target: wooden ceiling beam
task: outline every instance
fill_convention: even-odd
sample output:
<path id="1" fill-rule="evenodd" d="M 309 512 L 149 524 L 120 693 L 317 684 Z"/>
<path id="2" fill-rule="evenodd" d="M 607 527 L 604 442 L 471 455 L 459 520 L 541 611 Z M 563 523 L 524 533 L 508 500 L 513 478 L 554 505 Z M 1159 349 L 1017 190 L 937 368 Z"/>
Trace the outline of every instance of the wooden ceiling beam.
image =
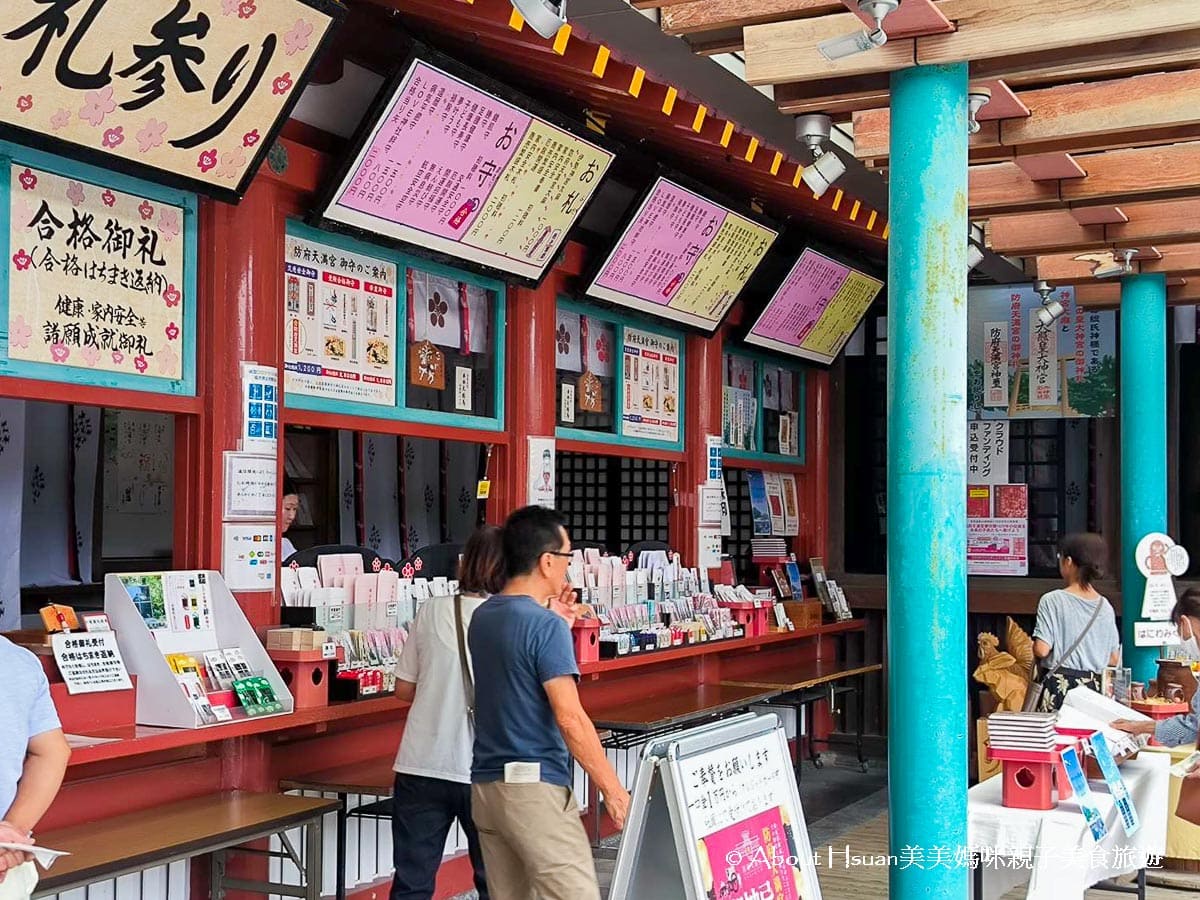
<path id="1" fill-rule="evenodd" d="M 1012 153 L 1079 152 L 1169 143 L 1200 138 L 1200 70 L 1146 75 L 1089 84 L 1070 85 L 1019 93 L 1018 97 L 1031 111 L 1030 117 L 1002 120 L 996 133 L 988 131 L 986 122 L 982 131 L 971 138 L 970 146 L 974 152 L 1002 147 Z M 877 160 L 887 157 L 889 150 L 890 111 L 886 108 L 857 112 L 853 115 L 856 156 Z"/>
<path id="2" fill-rule="evenodd" d="M 1200 142 L 1187 142 L 1168 145 L 1116 150 L 1080 156 L 1076 158 L 1087 174 L 1085 178 L 1062 182 L 1061 189 L 1063 200 L 1073 204 L 1119 199 L 1181 196 L 1200 194 Z"/>
<path id="3" fill-rule="evenodd" d="M 972 216 L 1053 209 L 1061 205 L 1058 181 L 1035 182 L 1012 161 L 971 166 L 968 175 L 968 199 L 969 211 Z"/>
<path id="4" fill-rule="evenodd" d="M 1094 309 L 1119 309 L 1121 288 L 1119 284 L 1106 281 L 1079 282 L 1075 287 L 1076 302 L 1082 307 Z M 1182 285 L 1168 285 L 1167 292 L 1168 306 L 1200 304 L 1200 281 L 1194 280 Z"/>
<path id="5" fill-rule="evenodd" d="M 843 13 L 846 8 L 840 0 L 691 0 L 687 2 L 663 5 L 660 10 L 660 26 L 665 33 L 673 35 L 688 35 L 730 28 L 743 28 L 747 26 Z"/>
<path id="6" fill-rule="evenodd" d="M 1074 259 L 1080 254 L 1067 253 L 1033 256 L 1025 259 L 1025 270 L 1032 277 L 1044 279 L 1054 284 L 1074 284 L 1095 282 L 1092 272 L 1094 265 L 1091 261 Z M 1162 273 L 1172 276 L 1200 276 L 1200 243 L 1159 246 L 1163 255 L 1161 259 L 1151 259 L 1133 263 L 1134 273 Z"/>
<path id="7" fill-rule="evenodd" d="M 1068 48 L 1089 47 L 1101 52 L 1109 41 L 1127 45 L 1132 40 L 1197 28 L 1194 0 L 1158 0 L 1150 5 L 1141 0 L 1059 0 L 1053 4 L 1038 0 L 942 0 L 938 7 L 957 27 L 955 32 L 891 41 L 884 47 L 836 61 L 827 61 L 816 48 L 824 40 L 861 29 L 863 23 L 852 13 L 748 26 L 745 30 L 747 80 L 753 84 L 808 81 L 906 68 L 913 65 L 1001 59 L 1040 53 L 1050 55 Z"/>
<path id="8" fill-rule="evenodd" d="M 1116 247 L 1142 247 L 1200 241 L 1200 199 L 1128 204 L 1120 207 L 1130 220 L 1122 223 L 1103 225 L 1080 225 L 1068 210 L 1016 215 L 992 216 L 985 229 L 989 248 L 998 253 L 1018 256 L 1088 251 Z"/>

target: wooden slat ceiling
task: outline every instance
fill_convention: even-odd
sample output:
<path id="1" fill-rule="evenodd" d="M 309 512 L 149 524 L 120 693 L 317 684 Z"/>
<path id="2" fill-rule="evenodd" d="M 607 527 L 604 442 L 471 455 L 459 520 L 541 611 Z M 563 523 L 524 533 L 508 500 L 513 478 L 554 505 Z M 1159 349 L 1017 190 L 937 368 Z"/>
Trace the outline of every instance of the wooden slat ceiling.
<path id="1" fill-rule="evenodd" d="M 980 132 L 970 138 L 969 206 L 972 220 L 983 224 L 990 249 L 1023 259 L 1027 274 L 1063 283 L 1100 284 L 1091 277 L 1098 258 L 1122 248 L 1140 248 L 1134 271 L 1200 276 L 1200 4 L 1185 0 L 931 0 L 953 28 L 948 32 L 932 23 L 926 32 L 884 26 L 893 38 L 883 47 L 830 63 L 816 48 L 821 41 L 862 29 L 862 22 L 846 3 L 829 0 L 691 0 L 681 3 L 645 3 L 659 9 L 661 28 L 701 48 L 714 39 L 743 52 L 748 83 L 771 86 L 780 111 L 795 114 L 821 112 L 854 124 L 855 154 L 869 166 L 885 171 L 889 152 L 889 84 L 891 72 L 914 65 L 969 61 L 972 82 L 1005 90 L 1005 108 L 983 109 Z M 1174 303 L 1196 298 L 1194 284 L 1172 287 Z M 927 5 L 930 0 L 902 0 L 898 23 L 906 2 Z"/>
<path id="2" fill-rule="evenodd" d="M 655 77 L 650 60 L 622 60 L 615 51 L 588 37 L 585 22 L 564 27 L 554 39 L 543 39 L 522 22 L 508 0 L 354 0 L 351 14 L 385 11 L 396 16 L 399 25 L 523 91 L 574 111 L 582 123 L 585 114 L 603 123 L 607 134 L 741 202 L 752 201 L 778 223 L 794 221 L 832 242 L 847 245 L 882 260 L 886 252 L 887 223 L 884 214 L 842 191 L 830 190 L 818 201 L 799 179 L 803 163 L 740 128 L 735 112 L 707 108 L 702 97 L 689 96 Z M 387 33 L 375 35 L 375 68 L 386 53 Z"/>

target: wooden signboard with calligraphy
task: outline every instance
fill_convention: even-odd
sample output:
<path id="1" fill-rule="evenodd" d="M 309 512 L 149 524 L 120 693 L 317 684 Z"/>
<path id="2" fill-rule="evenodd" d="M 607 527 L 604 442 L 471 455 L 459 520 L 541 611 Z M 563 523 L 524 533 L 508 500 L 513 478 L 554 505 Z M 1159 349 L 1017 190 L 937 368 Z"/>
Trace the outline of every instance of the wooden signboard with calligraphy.
<path id="1" fill-rule="evenodd" d="M 194 302 L 188 242 L 194 240 L 195 203 L 189 195 L 165 192 L 183 199 L 185 206 L 113 188 L 104 183 L 54 173 L 17 159 L 8 164 L 9 209 L 7 299 L 8 360 L 14 364 L 12 373 L 177 393 L 194 392 Z M 32 364 L 34 371 L 15 371 L 21 364 Z"/>
<path id="2" fill-rule="evenodd" d="M 445 357 L 442 351 L 428 339 L 409 346 L 410 384 L 440 391 L 445 389 Z"/>
<path id="3" fill-rule="evenodd" d="M 584 412 L 591 413 L 603 413 L 603 397 L 602 384 L 597 376 L 588 370 L 582 374 L 578 382 L 579 409 Z"/>
<path id="4" fill-rule="evenodd" d="M 167 0 L 4 0 L 0 7 L 0 134 L 16 141 L 87 158 L 89 162 L 232 201 L 241 197 L 294 104 L 324 41 L 346 12 L 342 5 L 332 0 Z"/>

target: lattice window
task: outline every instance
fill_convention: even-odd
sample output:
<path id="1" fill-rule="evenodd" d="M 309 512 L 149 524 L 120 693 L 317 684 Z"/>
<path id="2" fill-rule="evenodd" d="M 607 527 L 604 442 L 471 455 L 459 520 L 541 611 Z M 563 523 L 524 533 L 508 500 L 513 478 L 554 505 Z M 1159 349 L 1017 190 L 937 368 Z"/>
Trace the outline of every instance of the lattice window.
<path id="1" fill-rule="evenodd" d="M 1010 421 L 1010 480 L 1015 483 L 1027 483 L 1029 496 L 1029 575 L 1054 576 L 1058 571 L 1056 552 L 1058 539 L 1065 531 L 1066 486 L 1064 461 L 1065 423 L 1063 419 L 1029 419 Z"/>
<path id="2" fill-rule="evenodd" d="M 564 515 L 573 543 L 592 542 L 600 545 L 611 553 L 622 553 L 631 545 L 640 541 L 667 541 L 670 504 L 670 466 L 668 462 L 565 452 L 558 452 L 557 457 L 556 484 L 558 510 Z"/>
<path id="3" fill-rule="evenodd" d="M 730 555 L 736 578 L 741 583 L 754 584 L 757 579 L 757 573 L 752 564 L 751 557 L 751 541 L 753 537 L 753 518 L 748 485 L 745 470 L 726 468 L 724 474 L 730 509 L 731 535 L 726 541 L 726 552 Z"/>

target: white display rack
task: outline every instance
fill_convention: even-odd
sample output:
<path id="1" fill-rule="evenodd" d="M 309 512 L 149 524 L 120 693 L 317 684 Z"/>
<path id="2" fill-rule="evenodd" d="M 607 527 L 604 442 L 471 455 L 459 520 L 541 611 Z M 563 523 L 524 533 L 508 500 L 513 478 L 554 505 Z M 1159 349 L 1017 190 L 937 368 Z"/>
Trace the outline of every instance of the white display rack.
<path id="1" fill-rule="evenodd" d="M 166 653 L 190 653 L 201 663 L 204 651 L 240 649 L 253 673 L 267 679 L 283 709 L 271 716 L 292 714 L 294 707 L 293 697 L 218 570 L 187 570 L 158 572 L 110 574 L 105 578 L 105 609 L 130 675 L 137 675 L 136 723 L 146 725 L 185 728 L 214 727 L 223 723 L 203 723 L 166 660 Z M 165 611 L 162 627 L 152 627 L 143 612 L 147 603 L 143 597 L 141 610 L 121 579 L 155 577 L 165 580 L 202 577 L 207 582 L 210 599 L 210 627 L 199 626 L 181 631 L 170 628 Z M 234 722 L 248 718 L 241 707 L 231 707 Z"/>

